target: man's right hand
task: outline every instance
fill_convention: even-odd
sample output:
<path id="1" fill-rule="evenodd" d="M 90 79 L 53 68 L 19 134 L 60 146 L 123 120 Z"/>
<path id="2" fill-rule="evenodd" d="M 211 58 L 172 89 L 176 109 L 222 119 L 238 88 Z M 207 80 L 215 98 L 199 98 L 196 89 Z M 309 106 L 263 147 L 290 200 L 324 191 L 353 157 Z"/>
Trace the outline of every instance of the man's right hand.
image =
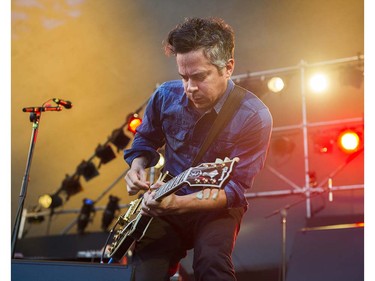
<path id="1" fill-rule="evenodd" d="M 145 169 L 146 163 L 146 159 L 142 157 L 133 160 L 130 169 L 125 176 L 125 180 L 127 184 L 127 190 L 129 195 L 133 195 L 137 194 L 140 190 L 148 190 L 150 187 L 150 183 L 147 179 L 147 173 Z"/>

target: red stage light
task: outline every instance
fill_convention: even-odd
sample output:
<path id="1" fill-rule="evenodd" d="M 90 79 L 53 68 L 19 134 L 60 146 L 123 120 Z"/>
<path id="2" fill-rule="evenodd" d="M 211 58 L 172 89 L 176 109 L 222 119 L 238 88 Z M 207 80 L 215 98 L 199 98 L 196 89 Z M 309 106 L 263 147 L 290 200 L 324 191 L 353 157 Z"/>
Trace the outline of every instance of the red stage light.
<path id="1" fill-rule="evenodd" d="M 128 119 L 128 130 L 134 134 L 136 133 L 136 128 L 142 123 L 142 119 L 136 113 L 131 115 L 130 116 Z"/>
<path id="2" fill-rule="evenodd" d="M 341 132 L 338 138 L 338 147 L 344 152 L 349 154 L 355 152 L 359 149 L 361 142 L 361 140 L 357 132 L 349 129 L 342 132 Z"/>

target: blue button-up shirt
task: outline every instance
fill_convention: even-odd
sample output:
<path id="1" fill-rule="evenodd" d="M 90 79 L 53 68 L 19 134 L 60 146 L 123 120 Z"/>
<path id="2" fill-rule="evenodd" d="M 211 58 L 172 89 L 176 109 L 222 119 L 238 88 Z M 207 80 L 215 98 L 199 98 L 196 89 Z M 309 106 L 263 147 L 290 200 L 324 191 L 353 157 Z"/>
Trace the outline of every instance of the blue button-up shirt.
<path id="1" fill-rule="evenodd" d="M 134 159 L 140 156 L 145 156 L 149 161 L 149 166 L 156 165 L 160 155 L 155 151 L 165 144 L 165 156 L 166 162 L 164 170 L 175 176 L 188 169 L 191 165 L 216 117 L 234 86 L 234 82 L 230 79 L 225 93 L 211 110 L 202 115 L 190 103 L 184 91 L 181 79 L 164 83 L 153 93 L 145 110 L 142 123 L 138 128 L 131 148 L 124 151 L 124 158 L 130 166 Z M 264 165 L 269 144 L 272 126 L 272 118 L 268 109 L 258 97 L 248 91 L 242 101 L 239 108 L 227 125 L 218 135 L 202 158 L 200 162 L 214 162 L 217 158 L 221 159 L 239 157 L 240 161 L 231 173 L 231 177 L 224 187 L 227 197 L 227 208 L 246 207 L 247 201 L 244 194 L 246 189 L 250 189 L 256 176 Z M 196 188 L 185 185 L 176 192 L 177 196 L 197 192 Z"/>

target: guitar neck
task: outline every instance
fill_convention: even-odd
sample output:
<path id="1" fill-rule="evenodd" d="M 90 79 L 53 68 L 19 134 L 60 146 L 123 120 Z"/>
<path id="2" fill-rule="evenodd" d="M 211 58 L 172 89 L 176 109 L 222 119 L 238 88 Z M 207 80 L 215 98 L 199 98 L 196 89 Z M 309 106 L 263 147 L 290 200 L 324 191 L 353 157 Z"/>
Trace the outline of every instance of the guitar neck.
<path id="1" fill-rule="evenodd" d="M 188 174 L 192 168 L 189 168 L 189 169 L 183 172 L 177 176 L 173 178 L 161 186 L 156 190 L 155 199 L 156 200 L 160 200 L 165 197 L 174 192 L 178 190 L 185 181 L 185 179 Z"/>
<path id="2" fill-rule="evenodd" d="M 214 163 L 203 163 L 196 167 L 192 167 L 188 169 L 159 187 L 156 191 L 155 196 L 155 200 L 160 200 L 165 197 L 179 189 L 181 185 L 185 183 L 192 187 L 196 186 L 200 188 L 204 187 L 215 188 L 221 188 L 228 178 L 232 170 L 234 163 L 239 161 L 239 157 L 235 157 L 233 160 L 227 159 L 224 161 L 218 161 Z"/>

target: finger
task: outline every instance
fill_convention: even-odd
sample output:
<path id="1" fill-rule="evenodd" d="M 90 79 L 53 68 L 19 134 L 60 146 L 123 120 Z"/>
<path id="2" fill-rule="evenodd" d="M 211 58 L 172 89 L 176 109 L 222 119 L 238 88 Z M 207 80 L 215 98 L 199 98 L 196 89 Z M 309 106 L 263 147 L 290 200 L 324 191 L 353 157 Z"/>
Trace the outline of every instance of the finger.
<path id="1" fill-rule="evenodd" d="M 147 180 L 147 177 L 148 173 L 144 170 L 140 170 L 138 176 L 139 176 L 139 180 L 143 181 L 144 182 L 148 181 Z"/>
<path id="2" fill-rule="evenodd" d="M 151 210 L 155 210 L 155 208 L 157 208 L 159 204 L 158 202 L 154 200 L 155 195 L 155 191 L 153 191 L 149 190 L 148 192 L 144 193 L 143 200 L 143 205 L 145 208 L 146 209 L 151 208 Z"/>
<path id="3" fill-rule="evenodd" d="M 152 184 L 150 188 L 153 189 L 151 190 L 157 189 L 165 183 L 161 181 L 158 181 L 156 182 L 153 184 Z"/>
<path id="4" fill-rule="evenodd" d="M 133 183 L 133 186 L 137 187 L 138 189 L 147 190 L 150 188 L 150 182 L 148 181 L 135 180 Z"/>
<path id="5" fill-rule="evenodd" d="M 142 203 L 141 210 L 141 214 L 151 216 L 151 209 L 147 204 L 147 202 L 145 198 Z"/>
<path id="6" fill-rule="evenodd" d="M 151 190 L 150 188 L 151 192 L 149 196 L 150 200 L 155 200 L 156 192 L 156 190 Z"/>
<path id="7" fill-rule="evenodd" d="M 147 179 L 147 175 L 148 175 L 146 171 L 142 169 L 143 170 L 130 170 L 128 174 L 131 181 L 133 185 L 141 189 L 149 189 L 150 187 L 150 183 Z"/>
<path id="8" fill-rule="evenodd" d="M 146 210 L 148 209 L 144 210 L 146 209 L 141 209 L 141 213 L 140 211 L 141 215 L 151 216 L 149 217 L 153 216 L 151 212 L 151 210 Z"/>
<path id="9" fill-rule="evenodd" d="M 126 184 L 127 191 L 129 195 L 135 195 L 139 190 L 133 183 L 130 177 L 129 178 L 129 174 L 126 174 L 125 178 L 124 178 L 126 182 L 127 186 Z"/>
<path id="10" fill-rule="evenodd" d="M 211 189 L 207 189 L 209 188 L 203 190 L 204 195 L 204 199 L 208 199 L 210 197 Z"/>
<path id="11" fill-rule="evenodd" d="M 137 193 L 140 189 L 145 190 L 149 189 L 150 184 L 149 181 L 144 181 L 139 178 L 138 173 L 134 173 L 133 171 L 129 171 L 125 176 L 125 180 L 127 184 L 127 190 L 129 194 L 133 195 Z"/>

